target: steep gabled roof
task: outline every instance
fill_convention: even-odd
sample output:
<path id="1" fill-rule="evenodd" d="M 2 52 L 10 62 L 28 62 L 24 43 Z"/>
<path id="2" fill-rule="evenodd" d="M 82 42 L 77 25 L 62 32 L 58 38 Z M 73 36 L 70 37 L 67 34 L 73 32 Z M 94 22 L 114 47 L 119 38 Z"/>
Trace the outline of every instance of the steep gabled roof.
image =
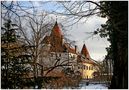
<path id="1" fill-rule="evenodd" d="M 96 61 L 94 61 L 90 58 L 89 60 L 86 59 L 82 60 L 82 63 L 87 63 L 95 65 L 98 65 Z"/>
<path id="2" fill-rule="evenodd" d="M 53 35 L 61 37 L 62 35 L 62 33 L 58 25 L 57 20 L 52 30 L 51 34 L 53 34 Z"/>
<path id="3" fill-rule="evenodd" d="M 64 43 L 64 48 L 68 50 L 69 53 L 77 54 L 75 48 L 73 48 L 73 47 L 68 44 L 70 43 Z"/>
<path id="4" fill-rule="evenodd" d="M 75 54 L 76 54 L 76 52 L 74 48 L 69 47 L 69 52 Z"/>
<path id="5" fill-rule="evenodd" d="M 87 48 L 85 44 L 84 43 L 82 50 L 81 49 L 81 54 L 85 56 L 86 58 L 90 58 L 90 56 Z"/>

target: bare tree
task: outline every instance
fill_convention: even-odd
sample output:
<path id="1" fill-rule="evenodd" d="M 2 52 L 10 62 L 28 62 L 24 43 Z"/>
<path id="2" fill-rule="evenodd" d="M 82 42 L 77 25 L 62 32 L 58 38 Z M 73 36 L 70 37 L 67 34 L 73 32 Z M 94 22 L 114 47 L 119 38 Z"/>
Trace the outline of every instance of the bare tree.
<path id="1" fill-rule="evenodd" d="M 87 21 L 88 18 L 96 14 L 98 15 L 100 13 L 99 9 L 102 8 L 99 4 L 98 2 L 88 1 L 74 1 L 60 2 L 61 1 L 57 2 L 57 8 L 59 8 L 63 9 L 60 11 L 57 9 L 57 11 L 54 11 L 52 12 L 60 15 L 64 15 L 68 17 L 66 19 L 65 21 L 68 27 L 69 26 L 70 26 L 76 23 L 77 23 L 83 19 L 84 19 L 84 22 Z"/>
<path id="2" fill-rule="evenodd" d="M 17 25 L 20 30 L 21 31 L 17 33 L 21 35 L 20 41 L 26 45 L 30 45 L 35 47 L 34 48 L 30 48 L 28 53 L 29 53 L 34 56 L 32 56 L 32 62 L 33 62 L 31 67 L 33 68 L 33 73 L 32 71 L 34 78 L 35 82 L 38 76 L 39 66 L 42 70 L 41 71 L 41 76 L 43 75 L 43 71 L 47 71 L 47 74 L 46 72 L 45 76 L 49 73 L 55 69 L 59 67 L 63 68 L 64 66 L 68 66 L 69 63 L 73 63 L 73 62 L 68 60 L 68 58 L 60 62 L 58 55 L 54 60 L 50 60 L 55 62 L 51 65 L 47 68 L 43 70 L 43 68 L 45 65 L 45 63 L 41 63 L 39 62 L 44 60 L 43 57 L 46 57 L 42 54 L 46 51 L 44 51 L 45 45 L 43 42 L 43 40 L 46 34 L 47 33 L 51 30 L 53 26 L 53 22 L 49 22 L 48 18 L 49 16 L 47 12 L 37 12 L 35 11 L 37 7 L 34 6 L 33 2 L 26 2 L 31 4 L 30 5 L 29 7 L 23 6 L 20 2 L 14 1 L 8 2 L 4 1 L 6 2 L 1 2 L 2 6 L 2 16 L 3 22 L 7 20 L 6 19 L 7 17 L 14 21 Z M 47 56 L 51 55 L 50 54 L 49 50 L 48 52 L 47 50 Z M 36 84 L 37 84 L 36 82 L 34 86 L 34 88 Z M 57 54 L 57 52 L 54 53 Z"/>

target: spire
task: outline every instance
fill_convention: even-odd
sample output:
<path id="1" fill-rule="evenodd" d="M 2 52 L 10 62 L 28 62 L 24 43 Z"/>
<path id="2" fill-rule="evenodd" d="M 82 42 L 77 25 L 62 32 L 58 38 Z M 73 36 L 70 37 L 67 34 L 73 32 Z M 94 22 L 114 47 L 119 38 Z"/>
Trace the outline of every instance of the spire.
<path id="1" fill-rule="evenodd" d="M 57 21 L 57 15 L 56 17 L 56 23 Z"/>
<path id="2" fill-rule="evenodd" d="M 51 33 L 50 38 L 51 36 L 51 41 L 50 39 L 51 43 L 50 41 L 51 47 L 51 51 L 56 52 L 60 52 L 64 49 L 62 49 L 62 44 L 63 40 L 61 31 L 58 25 L 57 21 L 56 21 Z"/>
<path id="3" fill-rule="evenodd" d="M 84 43 L 82 50 L 81 49 L 81 54 L 83 54 L 86 58 L 90 58 L 90 56 L 87 48 L 85 44 Z"/>
<path id="4" fill-rule="evenodd" d="M 58 25 L 57 21 L 56 21 L 54 26 L 52 30 L 52 33 L 56 36 L 57 36 L 61 37 L 62 35 L 61 31 Z"/>

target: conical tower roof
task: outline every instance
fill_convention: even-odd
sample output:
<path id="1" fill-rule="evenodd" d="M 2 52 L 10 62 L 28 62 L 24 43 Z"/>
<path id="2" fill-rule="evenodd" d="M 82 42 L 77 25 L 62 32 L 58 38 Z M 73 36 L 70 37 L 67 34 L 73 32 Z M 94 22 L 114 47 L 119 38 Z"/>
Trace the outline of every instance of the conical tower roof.
<path id="1" fill-rule="evenodd" d="M 53 34 L 55 36 L 61 37 L 62 35 L 62 33 L 58 25 L 57 20 L 52 30 L 51 34 Z"/>
<path id="2" fill-rule="evenodd" d="M 63 36 L 61 31 L 58 25 L 57 20 L 53 28 L 52 27 L 52 31 L 50 37 L 51 51 L 54 52 L 62 52 L 63 50 L 62 46 L 63 42 Z"/>
<path id="3" fill-rule="evenodd" d="M 85 44 L 84 43 L 82 50 L 81 49 L 81 54 L 85 56 L 86 58 L 90 58 L 90 56 L 87 48 Z"/>

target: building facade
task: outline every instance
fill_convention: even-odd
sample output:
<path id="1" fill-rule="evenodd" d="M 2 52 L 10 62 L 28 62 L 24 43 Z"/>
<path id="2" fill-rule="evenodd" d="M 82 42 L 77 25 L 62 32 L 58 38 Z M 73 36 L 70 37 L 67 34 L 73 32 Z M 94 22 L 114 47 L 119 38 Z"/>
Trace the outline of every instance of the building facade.
<path id="1" fill-rule="evenodd" d="M 55 71 L 60 71 L 64 68 L 69 68 L 75 72 L 80 72 L 83 79 L 92 79 L 94 77 L 93 74 L 96 70 L 96 66 L 97 66 L 96 62 L 92 59 L 91 58 L 85 44 L 84 44 L 82 49 L 81 52 L 82 53 L 77 53 L 77 46 L 72 46 L 67 42 L 63 39 L 63 35 L 61 31 L 57 22 L 56 22 L 52 30 L 50 35 L 46 35 L 44 38 L 43 42 L 44 46 L 43 51 L 44 51 L 42 57 L 42 61 L 39 62 L 44 64 L 44 68 L 55 67 L 53 66 L 60 65 L 65 65 L 61 67 L 56 67 Z"/>
<path id="2" fill-rule="evenodd" d="M 58 66 L 60 67 L 56 67 L 54 70 L 60 71 L 64 68 L 68 68 L 68 67 L 72 69 L 73 69 L 75 65 L 74 64 L 76 63 L 77 53 L 77 48 L 75 45 L 74 47 L 72 46 L 63 39 L 63 35 L 61 31 L 57 22 L 56 22 L 52 30 L 50 35 L 46 35 L 44 38 L 43 42 L 44 46 L 43 51 L 44 51 L 42 57 L 41 55 L 42 61 L 41 59 L 40 63 L 43 63 L 45 69 L 46 68 L 57 66 Z"/>
<path id="3" fill-rule="evenodd" d="M 83 80 L 84 79 L 93 79 L 94 77 L 94 72 L 97 72 L 98 67 L 97 66 L 97 62 L 93 60 L 90 56 L 85 44 L 84 44 L 82 48 L 81 53 L 82 54 L 78 55 L 77 64 L 78 62 L 78 70 L 81 72 Z"/>

